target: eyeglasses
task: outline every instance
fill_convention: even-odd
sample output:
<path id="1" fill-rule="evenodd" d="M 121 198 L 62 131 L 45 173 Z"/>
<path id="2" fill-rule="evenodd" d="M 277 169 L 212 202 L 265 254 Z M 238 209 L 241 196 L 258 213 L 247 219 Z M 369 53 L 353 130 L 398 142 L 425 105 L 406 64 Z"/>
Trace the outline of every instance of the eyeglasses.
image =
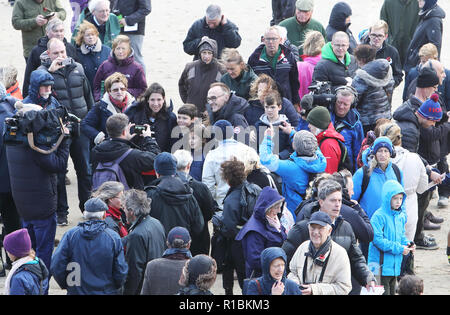
<path id="1" fill-rule="evenodd" d="M 383 34 L 376 34 L 373 33 L 369 34 L 369 37 L 378 39 L 382 39 L 386 36 Z"/>
<path id="2" fill-rule="evenodd" d="M 279 38 L 264 38 L 264 41 L 271 42 L 273 42 L 279 40 Z"/>
<path id="3" fill-rule="evenodd" d="M 116 92 L 122 91 L 123 92 L 127 90 L 126 88 L 114 88 L 116 89 L 112 89 L 111 92 L 118 93 Z"/>
<path id="4" fill-rule="evenodd" d="M 350 46 L 347 44 L 333 44 L 332 42 L 332 46 L 336 48 L 346 48 Z"/>
<path id="5" fill-rule="evenodd" d="M 213 96 L 207 97 L 207 102 L 209 103 L 216 102 L 218 98 L 219 98 L 225 95 L 226 94 L 223 94 L 219 96 Z"/>

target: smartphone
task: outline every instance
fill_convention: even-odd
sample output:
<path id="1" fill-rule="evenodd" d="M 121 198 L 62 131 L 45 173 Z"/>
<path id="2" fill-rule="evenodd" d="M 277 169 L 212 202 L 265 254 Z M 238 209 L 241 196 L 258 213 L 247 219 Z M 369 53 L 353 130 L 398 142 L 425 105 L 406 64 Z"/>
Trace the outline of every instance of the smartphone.
<path id="1" fill-rule="evenodd" d="M 64 59 L 61 63 L 61 65 L 66 66 L 71 64 L 71 59 L 69 58 Z"/>
<path id="2" fill-rule="evenodd" d="M 55 15 L 55 12 L 53 12 L 49 13 L 49 14 L 44 16 L 45 19 L 49 19 Z"/>

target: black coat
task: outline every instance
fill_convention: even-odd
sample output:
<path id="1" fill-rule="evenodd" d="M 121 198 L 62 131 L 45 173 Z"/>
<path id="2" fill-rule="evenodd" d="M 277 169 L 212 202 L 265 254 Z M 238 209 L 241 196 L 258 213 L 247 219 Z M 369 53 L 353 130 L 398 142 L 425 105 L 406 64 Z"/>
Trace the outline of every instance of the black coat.
<path id="1" fill-rule="evenodd" d="M 206 104 L 206 108 L 209 118 L 211 126 L 212 125 L 219 120 L 225 120 L 229 121 L 232 125 L 234 127 L 240 126 L 244 128 L 248 128 L 248 123 L 244 116 L 244 114 L 249 104 L 244 98 L 239 97 L 232 93 L 228 101 L 219 111 L 215 112 L 212 111 L 210 104 Z"/>
<path id="2" fill-rule="evenodd" d="M 151 210 L 150 215 L 159 220 L 164 227 L 166 236 L 171 229 L 177 226 L 185 227 L 189 232 L 192 238 L 197 237 L 202 233 L 204 226 L 204 219 L 200 208 L 188 184 L 183 182 L 179 177 L 171 176 L 164 176 L 159 179 L 156 186 L 150 186 L 145 189 L 149 198 L 151 198 Z"/>
<path id="3" fill-rule="evenodd" d="M 106 140 L 93 148 L 91 152 L 91 161 L 93 166 L 92 170 L 94 171 L 99 162 L 107 162 L 112 161 L 118 158 L 131 148 L 133 149 L 127 157 L 119 164 L 125 176 L 129 187 L 142 190 L 144 189 L 144 184 L 142 172 L 150 171 L 154 169 L 154 158 L 161 152 L 155 140 L 149 137 L 145 137 L 141 149 L 127 140 L 116 138 Z"/>
<path id="4" fill-rule="evenodd" d="M 393 116 L 401 130 L 402 136 L 402 147 L 413 153 L 417 153 L 419 148 L 420 130 L 420 125 L 416 116 L 415 113 L 422 104 L 422 102 L 414 96 L 411 97 L 394 111 Z"/>
<path id="5" fill-rule="evenodd" d="M 331 42 L 333 36 L 336 32 L 341 31 L 347 33 L 350 41 L 350 45 L 348 51 L 351 55 L 358 44 L 357 43 L 352 33 L 349 28 L 349 25 L 345 25 L 345 20 L 352 15 L 352 11 L 350 6 L 344 2 L 338 2 L 333 8 L 330 14 L 329 23 L 326 29 L 327 39 L 326 37 L 327 42 Z"/>
<path id="6" fill-rule="evenodd" d="M 412 68 L 416 67 L 420 63 L 419 51 L 422 46 L 428 43 L 434 44 L 437 48 L 440 57 L 442 41 L 443 25 L 443 20 L 446 15 L 442 8 L 438 5 L 437 5 L 423 13 L 421 12 L 420 20 L 412 39 L 408 47 L 404 68 L 406 74 Z"/>
<path id="7" fill-rule="evenodd" d="M 28 94 L 31 73 L 35 70 L 41 65 L 41 61 L 40 57 L 43 52 L 47 50 L 47 44 L 49 40 L 48 36 L 44 36 L 39 39 L 37 44 L 32 50 L 28 58 L 25 71 L 22 92 L 24 99 Z M 67 56 L 73 59 L 78 62 L 78 56 L 76 48 L 64 38 L 63 41 L 66 47 L 66 52 Z"/>
<path id="8" fill-rule="evenodd" d="M 138 27 L 137 31 L 125 32 L 123 28 L 121 28 L 121 34 L 128 35 L 145 35 L 145 24 L 146 17 L 151 11 L 151 0 L 113 0 L 110 5 L 113 10 L 118 10 L 119 13 L 125 18 L 127 25 L 131 26 L 137 23 Z"/>

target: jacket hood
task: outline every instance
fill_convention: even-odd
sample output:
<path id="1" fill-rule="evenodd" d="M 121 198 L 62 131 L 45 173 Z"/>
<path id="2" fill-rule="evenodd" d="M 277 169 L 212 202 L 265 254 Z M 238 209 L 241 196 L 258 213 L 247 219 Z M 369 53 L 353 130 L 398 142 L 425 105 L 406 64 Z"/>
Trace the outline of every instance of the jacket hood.
<path id="1" fill-rule="evenodd" d="M 88 221 L 82 222 L 78 224 L 78 227 L 81 228 L 81 234 L 83 238 L 90 240 L 95 239 L 99 233 L 103 232 L 106 228 L 107 226 L 104 220 L 90 220 Z"/>
<path id="2" fill-rule="evenodd" d="M 408 101 L 403 104 L 398 108 L 397 108 L 393 114 L 393 118 L 397 121 L 405 121 L 410 122 L 414 124 L 419 128 L 419 124 L 418 119 L 415 113 L 418 108 L 418 107 L 413 104 L 416 102 L 411 102 L 411 98 L 410 101 Z"/>
<path id="3" fill-rule="evenodd" d="M 283 122 L 288 122 L 288 120 L 287 116 L 283 114 L 279 114 L 278 120 L 274 122 L 270 123 L 268 119 L 266 114 L 264 114 L 260 117 L 260 121 L 266 125 L 269 126 L 271 123 L 273 126 L 277 126 L 279 125 Z"/>
<path id="4" fill-rule="evenodd" d="M 329 21 L 329 25 L 339 31 L 344 31 L 344 33 L 347 29 L 347 25 L 346 27 L 345 21 L 348 17 L 352 15 L 352 11 L 350 6 L 347 3 L 343 2 L 338 2 L 333 8 L 330 15 Z"/>
<path id="5" fill-rule="evenodd" d="M 324 131 L 317 135 L 317 140 L 319 144 L 324 138 L 334 138 L 339 140 L 343 142 L 345 142 L 345 139 L 342 134 L 338 133 L 334 128 L 333 124 L 331 122 L 327 130 Z"/>
<path id="6" fill-rule="evenodd" d="M 174 205 L 179 205 L 187 203 L 192 194 L 188 184 L 183 183 L 183 181 L 178 177 L 173 177 L 169 176 L 167 177 L 162 177 L 161 180 L 157 186 L 159 191 L 160 196 L 164 199 L 167 204 Z"/>
<path id="7" fill-rule="evenodd" d="M 204 43 L 208 43 L 213 49 L 213 55 L 216 59 L 218 55 L 218 49 L 217 42 L 213 39 L 207 37 L 203 39 L 202 39 L 198 45 L 197 48 L 199 49 Z"/>
<path id="8" fill-rule="evenodd" d="M 370 62 L 363 66 L 362 69 L 358 69 L 356 72 L 356 75 L 366 82 L 367 85 L 374 87 L 384 87 L 390 83 L 393 79 L 392 68 L 387 60 L 383 59 L 377 59 Z"/>
<path id="9" fill-rule="evenodd" d="M 324 165 L 323 165 L 326 160 L 319 148 L 318 148 L 315 153 L 313 157 L 306 157 L 298 156 L 297 152 L 292 153 L 290 157 L 295 163 L 297 166 L 306 171 L 309 173 L 322 173 L 325 169 Z"/>
<path id="10" fill-rule="evenodd" d="M 335 126 L 335 130 L 339 132 L 345 127 L 349 127 L 350 129 L 354 129 L 360 121 L 360 115 L 358 111 L 354 108 L 351 108 L 347 114 L 344 118 L 340 120 L 340 124 L 336 125 Z M 334 124 L 336 120 L 336 116 L 334 112 L 334 104 L 330 110 L 330 114 L 333 125 Z"/>
<path id="11" fill-rule="evenodd" d="M 123 139 L 107 139 L 92 149 L 91 153 L 93 160 L 101 162 L 109 162 L 114 160 L 118 158 L 127 151 L 130 147 L 132 148 L 135 146 L 131 142 Z"/>
<path id="12" fill-rule="evenodd" d="M 340 62 L 334 53 L 331 44 L 331 42 L 329 42 L 323 46 L 322 51 L 322 58 L 328 60 L 329 60 L 335 63 L 340 63 Z M 350 65 L 351 61 L 351 55 L 347 52 L 345 55 L 344 59 L 344 63 L 347 68 Z"/>
<path id="13" fill-rule="evenodd" d="M 270 247 L 263 250 L 261 254 L 261 259 L 262 275 L 265 288 L 271 288 L 271 287 L 275 281 L 270 274 L 270 266 L 273 261 L 278 258 L 282 258 L 287 265 L 287 257 L 285 252 L 282 248 L 278 247 Z M 284 274 L 282 279 L 283 283 L 286 278 L 286 267 L 284 273 Z"/>
<path id="14" fill-rule="evenodd" d="M 23 265 L 16 271 L 19 272 L 25 270 L 34 274 L 38 277 L 38 279 L 42 281 L 43 280 L 49 277 L 49 272 L 43 261 L 36 257 L 32 262 Z"/>
<path id="15" fill-rule="evenodd" d="M 440 6 L 436 4 L 431 8 L 430 9 L 423 11 L 422 9 L 419 13 L 419 15 L 425 20 L 432 18 L 438 18 L 443 19 L 446 17 L 446 13 L 445 12 Z"/>
<path id="16" fill-rule="evenodd" d="M 269 210 L 273 206 L 279 202 L 283 201 L 285 198 L 279 195 L 278 191 L 268 186 L 263 188 L 258 197 L 255 204 L 254 213 L 255 218 L 265 223 L 266 211 Z"/>
<path id="17" fill-rule="evenodd" d="M 28 92 L 31 100 L 36 104 L 38 104 L 40 96 L 39 95 L 39 89 L 42 82 L 47 81 L 53 81 L 54 83 L 54 79 L 51 74 L 44 70 L 39 70 L 39 69 L 32 72 L 30 78 L 30 83 Z"/>
<path id="18" fill-rule="evenodd" d="M 406 194 L 401 184 L 396 180 L 389 180 L 384 183 L 382 190 L 382 199 L 381 208 L 382 208 L 384 212 L 388 212 L 395 215 L 396 214 L 400 213 L 402 211 L 396 211 L 391 209 L 391 201 L 392 197 L 398 194 L 403 194 L 403 199 L 401 207 L 402 210 L 404 210 L 404 205 L 406 197 Z"/>

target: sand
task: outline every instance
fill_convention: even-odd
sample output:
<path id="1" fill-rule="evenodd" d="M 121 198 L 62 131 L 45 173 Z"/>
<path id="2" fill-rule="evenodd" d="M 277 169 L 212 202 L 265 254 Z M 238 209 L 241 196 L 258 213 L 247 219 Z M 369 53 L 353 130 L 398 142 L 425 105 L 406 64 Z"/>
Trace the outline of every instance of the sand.
<path id="1" fill-rule="evenodd" d="M 191 61 L 192 57 L 184 53 L 182 43 L 191 24 L 197 19 L 203 16 L 206 8 L 211 2 L 204 0 L 167 0 L 163 1 L 152 1 L 152 11 L 147 18 L 146 31 L 143 48 L 147 69 L 147 83 L 159 82 L 166 90 L 166 97 L 173 100 L 177 109 L 182 104 L 178 92 L 178 80 L 187 62 Z M 425 280 L 425 294 L 450 294 L 450 269 L 445 252 L 447 237 L 447 233 L 450 229 L 450 209 L 436 209 L 437 199 L 432 199 L 429 208 L 434 214 L 446 218 L 440 230 L 427 233 L 436 237 L 440 249 L 432 251 L 416 250 L 416 271 L 418 276 Z M 271 18 L 271 0 L 216 0 L 229 20 L 238 25 L 242 40 L 239 50 L 246 60 L 258 45 L 260 41 L 260 37 L 268 26 Z M 19 70 L 19 81 L 23 83 L 23 75 L 25 68 L 25 63 L 22 52 L 21 33 L 13 29 L 11 22 L 12 8 L 8 5 L 7 0 L 0 0 L 0 28 L 1 40 L 0 59 L 2 64 L 12 64 Z M 351 29 L 355 36 L 362 30 L 368 27 L 379 18 L 379 13 L 383 0 L 346 0 L 353 10 Z M 77 224 L 81 217 L 78 205 L 76 186 L 76 179 L 71 161 L 69 175 L 72 183 L 68 188 L 70 210 L 69 219 L 69 226 L 57 229 L 57 238 L 61 238 L 65 231 Z M 321 22 L 326 27 L 332 7 L 338 0 L 316 0 L 315 10 L 313 17 Z M 449 50 L 450 42 L 443 42 L 441 61 L 450 68 L 450 54 Z M 72 14 L 68 0 L 60 0 L 65 4 L 67 12 L 66 26 L 66 38 L 70 40 L 70 31 L 69 24 L 71 20 Z M 395 90 L 393 108 L 398 107 L 401 103 L 402 84 Z M 223 294 L 221 278 L 219 276 L 213 289 L 214 294 Z M 50 294 L 65 294 L 52 279 Z M 444 22 L 444 40 L 450 34 L 449 17 Z M 440 5 L 446 12 L 450 12 L 450 1 L 439 1 Z M 4 278 L 0 278 L 0 287 L 3 288 Z M 238 294 L 237 282 L 234 291 Z"/>

